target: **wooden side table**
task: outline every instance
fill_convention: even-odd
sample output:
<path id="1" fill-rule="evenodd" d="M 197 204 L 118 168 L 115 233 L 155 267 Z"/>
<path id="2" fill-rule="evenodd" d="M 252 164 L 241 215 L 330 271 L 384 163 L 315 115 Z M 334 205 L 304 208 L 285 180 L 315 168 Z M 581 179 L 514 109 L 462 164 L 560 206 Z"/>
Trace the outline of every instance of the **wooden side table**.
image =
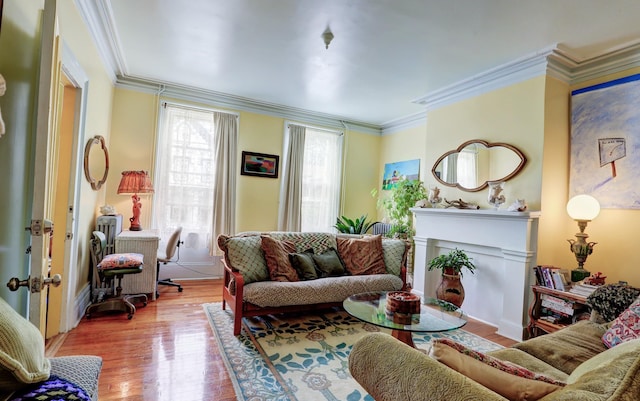
<path id="1" fill-rule="evenodd" d="M 529 312 L 529 320 L 528 331 L 529 339 L 545 333 L 551 333 L 561 329 L 573 323 L 590 312 L 589 308 L 586 304 L 586 297 L 575 294 L 565 291 L 561 291 L 541 286 L 532 286 L 532 290 L 534 295 L 534 301 L 530 307 Z M 559 321 L 554 321 L 546 317 L 542 311 L 544 307 L 552 310 L 564 317 Z"/>
<path id="2" fill-rule="evenodd" d="M 158 230 L 143 230 L 141 231 L 123 231 L 116 237 L 115 248 L 117 253 L 138 253 L 143 254 L 143 260 L 144 264 L 142 273 L 125 276 L 122 281 L 123 293 L 128 294 L 144 293 L 148 295 L 152 300 L 156 300 L 157 274 L 157 254 L 160 237 L 159 236 Z"/>

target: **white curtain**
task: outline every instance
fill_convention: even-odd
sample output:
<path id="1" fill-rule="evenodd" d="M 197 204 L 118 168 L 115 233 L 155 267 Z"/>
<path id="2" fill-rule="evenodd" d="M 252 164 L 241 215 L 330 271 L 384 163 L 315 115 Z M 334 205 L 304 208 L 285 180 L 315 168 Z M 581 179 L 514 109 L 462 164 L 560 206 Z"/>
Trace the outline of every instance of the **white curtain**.
<path id="1" fill-rule="evenodd" d="M 477 177 L 478 173 L 477 160 L 477 151 L 465 149 L 457 154 L 457 182 L 462 186 L 466 188 L 474 188 L 478 186 Z"/>
<path id="2" fill-rule="evenodd" d="M 231 235 L 235 233 L 236 196 L 237 154 L 237 116 L 224 113 L 215 112 L 214 117 L 215 136 L 214 145 L 214 154 L 215 166 L 214 171 L 213 206 L 213 218 L 211 244 L 212 255 L 222 255 L 217 245 L 217 237 L 221 234 Z"/>
<path id="3" fill-rule="evenodd" d="M 161 237 L 165 242 L 177 227 L 183 226 L 182 238 L 185 242 L 185 247 L 196 250 L 208 248 L 211 234 L 210 224 L 204 223 L 212 220 L 211 204 L 213 200 L 213 161 L 214 127 L 213 115 L 210 111 L 171 104 L 163 103 L 161 110 L 160 131 L 158 137 L 156 168 L 153 182 L 155 190 L 154 199 L 154 226 L 158 229 Z"/>
<path id="4" fill-rule="evenodd" d="M 342 141 L 344 136 L 338 132 L 307 128 L 307 132 L 304 150 L 304 163 L 302 180 L 301 225 L 301 231 L 310 232 L 330 232 L 334 231 L 333 227 L 339 214 L 339 207 L 341 180 Z"/>
<path id="5" fill-rule="evenodd" d="M 306 128 L 303 126 L 289 124 L 288 128 L 285 133 L 282 173 L 278 222 L 278 230 L 283 231 L 301 231 L 301 204 L 302 176 L 304 153 Z"/>
<path id="6" fill-rule="evenodd" d="M 159 133 L 157 142 L 156 167 L 153 183 L 155 188 L 154 201 L 154 226 L 158 229 L 162 239 L 166 240 L 177 227 L 183 226 L 182 239 L 185 247 L 201 254 L 213 255 L 218 249 L 215 241 L 218 233 L 233 233 L 235 229 L 235 195 L 237 124 L 237 116 L 209 110 L 164 102 L 161 107 Z"/>

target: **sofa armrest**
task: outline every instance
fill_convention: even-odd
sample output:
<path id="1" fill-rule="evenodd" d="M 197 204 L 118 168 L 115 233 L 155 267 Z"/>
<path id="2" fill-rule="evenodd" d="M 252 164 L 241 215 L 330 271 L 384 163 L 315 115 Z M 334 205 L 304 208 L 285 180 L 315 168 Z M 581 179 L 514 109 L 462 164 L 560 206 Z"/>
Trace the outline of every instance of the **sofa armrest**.
<path id="1" fill-rule="evenodd" d="M 411 401 L 425 400 L 429 399 L 453 401 L 464 400 L 505 401 L 506 399 L 472 380 L 440 363 L 419 350 L 414 349 L 386 334 L 378 333 L 370 333 L 358 340 L 354 345 L 349 357 L 349 367 L 351 374 L 363 387 L 366 391 L 378 401 L 404 400 Z"/>

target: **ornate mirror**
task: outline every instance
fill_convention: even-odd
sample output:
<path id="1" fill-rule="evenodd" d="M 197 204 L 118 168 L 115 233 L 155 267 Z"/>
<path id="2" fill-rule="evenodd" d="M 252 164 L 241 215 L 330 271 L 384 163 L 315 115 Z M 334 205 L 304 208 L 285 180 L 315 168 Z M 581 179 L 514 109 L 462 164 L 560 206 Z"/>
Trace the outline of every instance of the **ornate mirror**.
<path id="1" fill-rule="evenodd" d="M 473 192 L 479 191 L 487 187 L 489 181 L 506 181 L 518 174 L 526 163 L 526 158 L 520 150 L 511 145 L 504 143 L 491 143 L 481 140 L 471 140 L 462 144 L 456 149 L 445 153 L 436 161 L 432 169 L 432 173 L 438 182 L 445 186 L 456 187 L 464 191 Z"/>
<path id="2" fill-rule="evenodd" d="M 107 148 L 103 137 L 99 135 L 96 135 L 88 141 L 85 147 L 84 154 L 84 173 L 93 190 L 99 190 L 106 181 L 109 169 L 109 157 Z M 97 182 L 95 177 L 101 177 L 98 181 Z"/>

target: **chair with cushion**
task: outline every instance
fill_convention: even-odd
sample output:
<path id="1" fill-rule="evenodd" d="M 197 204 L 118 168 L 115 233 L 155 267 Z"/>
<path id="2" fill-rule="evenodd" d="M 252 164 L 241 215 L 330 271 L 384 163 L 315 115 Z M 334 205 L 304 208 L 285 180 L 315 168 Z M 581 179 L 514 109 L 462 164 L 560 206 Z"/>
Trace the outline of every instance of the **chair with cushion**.
<path id="1" fill-rule="evenodd" d="M 157 256 L 157 277 L 159 277 L 160 267 L 160 263 L 166 264 L 173 261 L 172 259 L 176 252 L 179 248 L 182 243 L 180 240 L 181 233 L 182 231 L 182 227 L 178 227 L 172 234 L 169 239 L 167 243 L 166 249 L 164 254 L 159 252 Z M 175 282 L 169 278 L 165 278 L 167 279 L 158 280 L 156 284 L 161 285 L 172 286 L 177 287 L 179 292 L 183 291 L 181 284 Z M 156 291 L 156 297 L 160 296 L 159 295 L 158 291 Z M 175 262 L 179 259 L 179 255 L 178 257 Z"/>
<path id="2" fill-rule="evenodd" d="M 107 242 L 104 233 L 95 230 L 90 243 L 93 266 L 92 289 L 92 302 L 85 311 L 85 315 L 90 318 L 94 312 L 113 311 L 128 312 L 128 319 L 132 318 L 136 310 L 134 303 L 141 303 L 146 307 L 148 300 L 146 294 L 122 294 L 122 279 L 125 275 L 141 273 L 143 268 L 143 255 L 136 253 L 119 253 L 104 255 Z"/>

